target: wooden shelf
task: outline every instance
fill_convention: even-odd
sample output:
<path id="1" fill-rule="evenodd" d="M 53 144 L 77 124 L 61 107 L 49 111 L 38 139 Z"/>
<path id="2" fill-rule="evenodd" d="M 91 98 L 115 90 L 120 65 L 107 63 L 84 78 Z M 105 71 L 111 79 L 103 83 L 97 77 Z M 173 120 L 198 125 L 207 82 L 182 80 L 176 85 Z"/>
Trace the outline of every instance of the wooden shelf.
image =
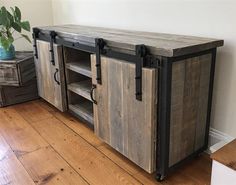
<path id="1" fill-rule="evenodd" d="M 82 118 L 92 124 L 93 124 L 93 106 L 92 102 L 88 101 L 83 101 L 83 102 L 76 104 L 72 105 L 74 104 L 69 104 L 69 108 L 73 113 L 74 114 Z"/>
<path id="2" fill-rule="evenodd" d="M 72 62 L 66 63 L 66 68 L 73 71 L 81 74 L 91 78 L 92 76 L 91 70 L 90 61 L 81 61 L 77 62 Z"/>
<path id="3" fill-rule="evenodd" d="M 68 90 L 69 90 L 87 99 L 91 101 L 90 92 L 92 83 L 91 80 L 87 80 L 83 81 L 74 83 L 68 84 Z"/>

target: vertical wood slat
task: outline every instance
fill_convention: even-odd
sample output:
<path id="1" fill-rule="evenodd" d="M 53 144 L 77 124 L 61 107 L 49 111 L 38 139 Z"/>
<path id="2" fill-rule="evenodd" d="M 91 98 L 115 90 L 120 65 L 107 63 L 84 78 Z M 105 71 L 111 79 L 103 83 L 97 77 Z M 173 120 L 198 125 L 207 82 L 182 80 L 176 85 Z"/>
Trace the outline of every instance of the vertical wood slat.
<path id="1" fill-rule="evenodd" d="M 177 62 L 173 63 L 172 74 L 171 117 L 170 130 L 170 147 L 169 166 L 171 166 L 187 156 L 193 152 L 203 147 L 204 143 L 204 139 L 206 124 L 207 109 L 208 97 L 210 74 L 211 62 L 211 54 L 208 54 L 201 56 L 187 59 L 182 61 Z"/>
<path id="2" fill-rule="evenodd" d="M 64 111 L 67 109 L 66 106 L 66 95 L 65 88 L 64 69 L 63 62 L 62 47 L 57 45 L 54 45 L 55 66 L 50 62 L 50 55 L 49 53 L 50 45 L 48 42 L 42 41 L 37 41 L 38 55 L 39 53 L 38 59 L 35 59 L 35 65 L 37 70 L 36 71 L 38 83 L 38 88 L 39 96 L 41 97 L 59 109 L 59 110 Z M 57 69 L 59 70 L 57 74 L 56 75 L 57 80 L 61 83 L 59 84 L 58 85 L 54 79 L 54 75 Z"/>
<path id="3" fill-rule="evenodd" d="M 156 110 L 157 106 L 156 95 L 156 86 L 157 81 L 156 77 L 157 73 L 156 69 L 143 68 L 143 77 L 142 81 L 143 85 L 143 100 L 141 101 L 136 100 L 135 93 L 135 65 L 117 60 L 103 57 L 101 61 L 102 77 L 102 85 L 96 84 L 96 78 L 95 57 L 93 54 L 91 58 L 92 64 L 93 83 L 97 85 L 96 94 L 97 105 L 94 105 L 95 119 L 95 133 L 107 143 L 141 167 L 149 172 L 153 172 L 155 169 L 155 156 L 156 122 Z"/>

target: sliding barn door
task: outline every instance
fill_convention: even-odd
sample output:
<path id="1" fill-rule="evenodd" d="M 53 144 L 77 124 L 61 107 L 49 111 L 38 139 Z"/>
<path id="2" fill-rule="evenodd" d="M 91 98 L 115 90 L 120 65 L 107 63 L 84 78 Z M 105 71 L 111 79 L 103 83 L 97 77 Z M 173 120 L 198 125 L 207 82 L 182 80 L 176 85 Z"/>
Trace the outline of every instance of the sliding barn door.
<path id="1" fill-rule="evenodd" d="M 97 104 L 94 104 L 94 122 L 95 132 L 97 136 L 121 153 L 148 172 L 152 172 L 155 171 L 156 165 L 156 131 L 157 99 L 156 95 L 157 85 L 157 69 L 143 68 L 142 75 L 142 101 L 136 100 L 135 93 L 135 65 L 130 63 L 109 58 L 101 57 L 102 84 L 97 84 L 96 77 L 96 56 L 92 54 L 91 59 L 92 64 L 93 84 L 97 86 L 94 94 Z"/>
<path id="2" fill-rule="evenodd" d="M 35 59 L 36 72 L 37 76 L 38 86 L 38 92 L 40 97 L 41 97 L 57 108 L 62 111 L 66 111 L 66 106 L 65 83 L 64 74 L 63 59 L 62 46 L 57 46 L 59 45 L 54 44 L 54 51 L 55 65 L 52 64 L 49 50 L 50 50 L 50 42 L 40 41 L 38 39 L 37 43 L 38 59 Z"/>

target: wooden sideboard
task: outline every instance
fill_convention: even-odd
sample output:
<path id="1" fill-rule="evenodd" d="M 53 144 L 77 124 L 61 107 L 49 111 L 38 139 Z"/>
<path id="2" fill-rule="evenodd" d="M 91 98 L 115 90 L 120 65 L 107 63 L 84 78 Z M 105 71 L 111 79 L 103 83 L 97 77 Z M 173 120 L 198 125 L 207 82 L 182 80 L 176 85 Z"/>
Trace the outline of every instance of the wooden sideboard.
<path id="1" fill-rule="evenodd" d="M 216 54 L 216 48 L 224 45 L 222 40 L 159 33 L 141 32 L 74 25 L 63 25 L 50 27 L 34 28 L 33 38 L 34 36 L 35 59 L 38 81 L 39 95 L 60 110 L 70 112 L 88 124 L 94 131 L 97 136 L 149 173 L 156 172 L 158 180 L 162 180 L 167 174 L 185 161 L 199 154 L 207 148 L 208 140 L 212 95 Z"/>

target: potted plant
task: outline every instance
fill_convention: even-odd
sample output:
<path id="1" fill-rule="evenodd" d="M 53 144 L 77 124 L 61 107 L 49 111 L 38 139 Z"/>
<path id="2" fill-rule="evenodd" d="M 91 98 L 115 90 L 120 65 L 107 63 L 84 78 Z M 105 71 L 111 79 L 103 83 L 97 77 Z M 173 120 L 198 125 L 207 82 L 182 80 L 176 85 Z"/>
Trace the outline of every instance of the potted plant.
<path id="1" fill-rule="evenodd" d="M 21 18 L 21 12 L 19 8 L 17 7 L 13 8 L 11 6 L 11 12 L 9 12 L 3 5 L 0 10 L 0 60 L 9 60 L 14 58 L 15 56 L 15 49 L 13 45 L 14 39 L 13 34 L 15 31 L 19 33 L 20 37 L 15 39 L 23 38 L 22 37 L 31 42 L 31 41 L 27 35 L 23 34 L 22 33 L 23 30 L 28 31 L 30 31 L 30 25 L 29 21 L 22 21 Z"/>

